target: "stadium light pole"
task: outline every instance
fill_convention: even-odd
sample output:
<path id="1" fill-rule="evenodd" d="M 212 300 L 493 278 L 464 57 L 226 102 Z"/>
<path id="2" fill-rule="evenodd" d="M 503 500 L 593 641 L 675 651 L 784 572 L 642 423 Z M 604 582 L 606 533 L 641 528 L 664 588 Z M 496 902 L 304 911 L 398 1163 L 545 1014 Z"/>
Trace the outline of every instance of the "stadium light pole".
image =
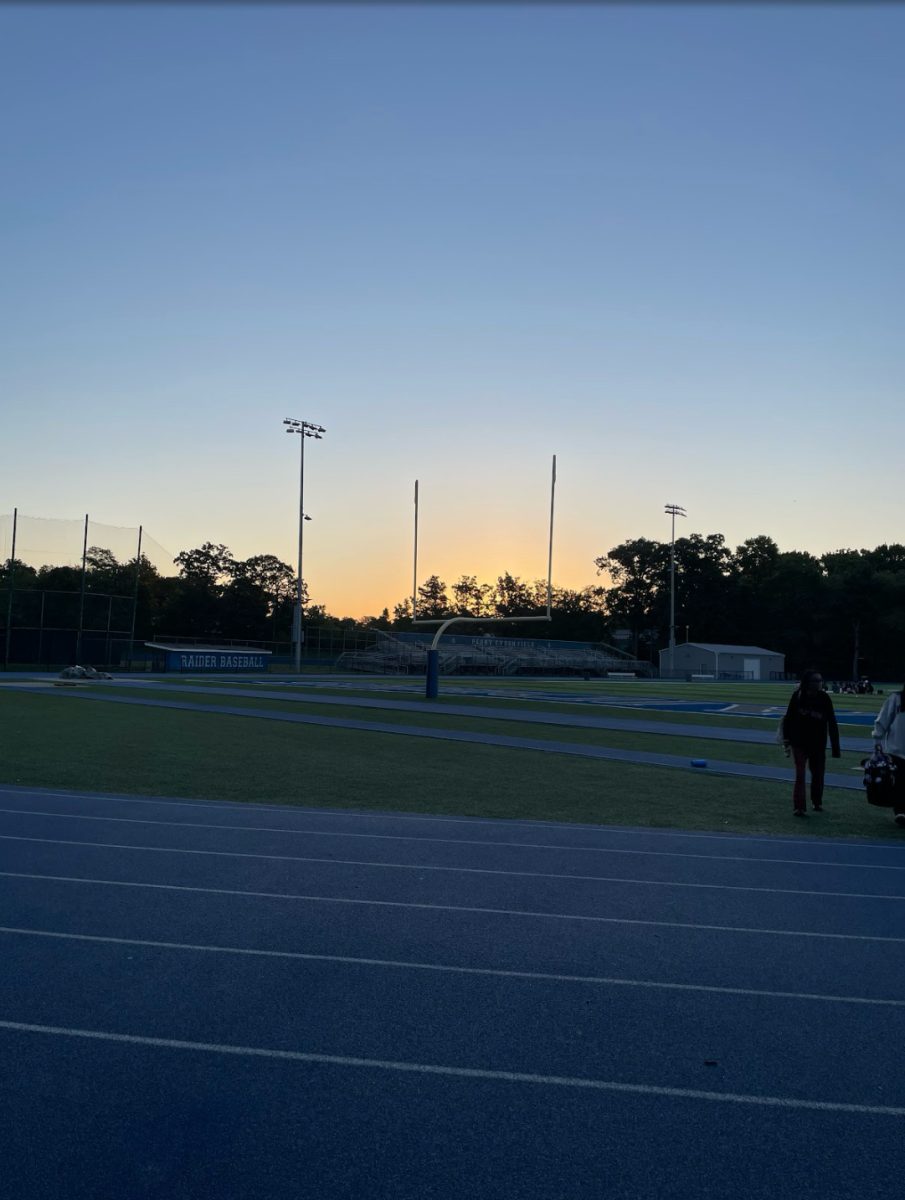
<path id="1" fill-rule="evenodd" d="M 304 447 L 306 438 L 321 439 L 326 430 L 320 425 L 297 419 L 284 419 L 285 433 L 300 435 L 299 515 L 298 546 L 298 563 L 296 609 L 295 666 L 296 673 L 301 674 L 301 651 L 303 636 L 302 618 L 303 610 L 303 537 L 304 521 L 312 519 L 304 513 L 303 502 L 304 478 Z"/>
<path id="2" fill-rule="evenodd" d="M 682 506 L 670 503 L 666 505 L 664 511 L 671 516 L 670 581 L 670 627 L 669 640 L 670 662 L 670 672 L 674 674 L 675 631 L 675 516 L 687 517 L 687 513 Z"/>

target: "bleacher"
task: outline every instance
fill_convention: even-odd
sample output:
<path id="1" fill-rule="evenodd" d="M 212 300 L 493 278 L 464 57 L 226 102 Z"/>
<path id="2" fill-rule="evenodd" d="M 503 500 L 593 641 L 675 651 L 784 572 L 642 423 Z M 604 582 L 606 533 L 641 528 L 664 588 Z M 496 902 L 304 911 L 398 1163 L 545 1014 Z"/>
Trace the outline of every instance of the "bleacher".
<path id="1" fill-rule="evenodd" d="M 651 664 L 634 658 L 617 648 L 601 643 L 558 642 L 552 639 L 501 638 L 482 636 L 445 635 L 440 645 L 439 667 L 442 675 L 525 675 L 618 677 L 627 678 L 651 675 Z M 433 633 L 407 633 L 391 634 L 380 631 L 374 645 L 365 649 L 343 653 L 336 663 L 337 669 L 374 674 L 424 674 Z"/>

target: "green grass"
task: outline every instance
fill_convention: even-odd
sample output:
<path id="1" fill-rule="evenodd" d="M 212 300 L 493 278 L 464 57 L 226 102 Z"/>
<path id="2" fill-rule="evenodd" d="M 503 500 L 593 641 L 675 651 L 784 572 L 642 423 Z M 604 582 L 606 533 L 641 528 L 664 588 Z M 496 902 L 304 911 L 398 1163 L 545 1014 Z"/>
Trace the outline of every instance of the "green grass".
<path id="1" fill-rule="evenodd" d="M 504 707 L 517 711 L 554 713 L 561 716 L 572 715 L 584 717 L 631 718 L 665 724 L 712 725 L 720 727 L 774 731 L 778 718 L 744 714 L 661 711 L 636 708 L 628 698 L 625 705 L 608 704 L 599 706 L 561 701 L 527 700 L 507 693 L 501 686 L 499 696 L 479 697 L 447 693 L 441 695 L 437 703 L 473 708 L 477 713 L 489 709 Z M 264 684 L 243 683 L 233 678 L 183 680 L 185 685 L 214 689 L 233 686 L 236 695 L 244 700 L 266 691 L 313 696 L 322 695 L 344 700 L 351 706 L 357 700 L 420 702 L 424 700 L 422 687 L 411 693 L 387 689 L 348 688 L 328 685 L 315 688 L 284 687 L 279 681 L 268 681 Z M 875 714 L 881 706 L 882 697 L 854 697 L 860 701 L 859 711 Z M 865 726 L 839 724 L 844 736 L 865 737 Z M 153 689 L 179 686 L 179 681 L 173 677 L 155 682 Z M 737 698 L 725 697 L 727 703 L 739 702 Z"/>
<path id="2" fill-rule="evenodd" d="M 781 749 L 773 743 L 763 745 L 684 736 L 669 736 L 667 724 L 662 733 L 641 733 L 629 731 L 521 723 L 517 719 L 503 720 L 476 715 L 472 717 L 392 710 L 378 710 L 356 706 L 354 698 L 347 704 L 320 705 L 313 701 L 272 700 L 238 689 L 232 696 L 188 694 L 163 687 L 154 688 L 148 699 L 155 698 L 200 703 L 215 708 L 239 706 L 248 709 L 341 719 L 348 718 L 418 728 L 448 729 L 466 732 L 554 741 L 676 755 L 685 759 L 708 758 L 758 765 L 783 766 L 786 761 Z M 858 752 L 843 752 L 842 759 L 833 761 L 832 768 L 838 772 L 856 768 L 870 748 L 869 740 L 865 740 L 865 748 Z M 135 689 L 119 689 L 104 684 L 102 693 L 135 697 Z M 587 709 L 580 715 L 589 716 Z M 762 725 L 765 733 L 771 729 Z"/>
<path id="3" fill-rule="evenodd" d="M 785 705 L 796 685 L 793 681 L 764 683 L 735 683 L 726 681 L 694 683 L 652 680 L 618 681 L 573 679 L 548 681 L 515 678 L 470 680 L 464 677 L 441 678 L 441 695 L 448 695 L 457 689 L 488 685 L 487 689 L 557 692 L 592 696 L 623 697 L 629 700 L 640 698 L 689 701 L 761 704 L 765 706 Z M 832 695 L 835 706 L 861 711 L 877 711 L 888 692 L 900 689 L 901 683 L 880 683 L 884 696 Z"/>
<path id="4" fill-rule="evenodd" d="M 0 719 L 4 733 L 0 780 L 5 783 L 166 796 L 378 810 L 777 834 L 901 837 L 886 814 L 870 809 L 858 792 L 829 791 L 827 814 L 798 823 L 791 820 L 790 786 L 470 744 L 448 743 L 337 729 L 266 722 L 222 714 L 192 713 L 14 692 L 0 689 Z"/>
<path id="5" fill-rule="evenodd" d="M 746 682 L 720 681 L 689 682 L 652 679 L 624 680 L 620 681 L 599 679 L 583 680 L 576 677 L 550 680 L 525 677 L 476 677 L 455 676 L 441 678 L 441 688 L 469 687 L 479 683 L 483 686 L 521 689 L 535 688 L 549 692 L 595 691 L 606 695 L 641 695 L 677 699 L 722 700 L 729 697 L 733 700 L 744 698 L 755 702 L 778 703 L 783 697 L 787 699 L 797 685 L 796 681 Z M 838 700 L 875 702 L 876 696 L 840 696 Z M 901 687 L 901 682 L 874 684 L 887 692 Z"/>

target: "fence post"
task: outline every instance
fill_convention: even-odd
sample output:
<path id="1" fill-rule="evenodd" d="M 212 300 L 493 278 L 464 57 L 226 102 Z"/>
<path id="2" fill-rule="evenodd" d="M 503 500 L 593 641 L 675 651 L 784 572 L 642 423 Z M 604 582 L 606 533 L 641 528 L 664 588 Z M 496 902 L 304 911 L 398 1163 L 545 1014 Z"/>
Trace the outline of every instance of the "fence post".
<path id="1" fill-rule="evenodd" d="M 44 621 L 45 613 L 46 591 L 41 591 L 41 605 L 39 621 L 38 658 L 38 669 L 40 670 L 42 664 L 43 652 Z"/>
<path id="2" fill-rule="evenodd" d="M 87 546 L 89 517 L 86 513 L 84 530 L 80 598 L 79 621 L 76 643 L 76 666 L 81 655 L 85 593 L 86 584 Z"/>
<path id="3" fill-rule="evenodd" d="M 133 599 L 133 608 L 130 638 L 129 661 L 129 672 L 133 671 L 134 647 L 138 595 L 139 589 L 141 557 L 141 550 L 143 526 L 139 525 L 138 544 L 136 559 L 136 568 Z"/>
<path id="4" fill-rule="evenodd" d="M 108 596 L 108 613 L 105 646 L 105 665 L 109 666 L 111 662 L 111 637 L 112 607 L 113 595 Z"/>

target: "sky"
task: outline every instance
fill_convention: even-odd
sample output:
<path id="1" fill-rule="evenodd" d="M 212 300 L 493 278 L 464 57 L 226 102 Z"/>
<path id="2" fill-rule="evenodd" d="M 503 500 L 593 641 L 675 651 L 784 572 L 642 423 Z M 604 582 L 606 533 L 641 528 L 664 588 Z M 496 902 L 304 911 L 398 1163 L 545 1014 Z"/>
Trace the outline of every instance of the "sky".
<path id="1" fill-rule="evenodd" d="M 323 424 L 324 439 L 305 443 L 305 573 L 312 599 L 337 615 L 375 614 L 412 593 L 413 481 L 420 480 L 419 576 L 546 576 L 551 455 L 558 455 L 553 583 L 575 589 L 600 582 L 593 560 L 629 537 L 669 538 L 668 502 L 687 508 L 678 533 L 723 533 L 731 546 L 767 533 L 785 550 L 825 551 L 905 540 L 900 460 L 905 373 L 905 6 L 337 5 L 1 6 L 0 46 L 0 511 L 143 527 L 172 553 L 209 541 L 226 543 L 238 558 L 270 552 L 296 565 L 299 439 L 283 434 L 284 416 Z"/>

